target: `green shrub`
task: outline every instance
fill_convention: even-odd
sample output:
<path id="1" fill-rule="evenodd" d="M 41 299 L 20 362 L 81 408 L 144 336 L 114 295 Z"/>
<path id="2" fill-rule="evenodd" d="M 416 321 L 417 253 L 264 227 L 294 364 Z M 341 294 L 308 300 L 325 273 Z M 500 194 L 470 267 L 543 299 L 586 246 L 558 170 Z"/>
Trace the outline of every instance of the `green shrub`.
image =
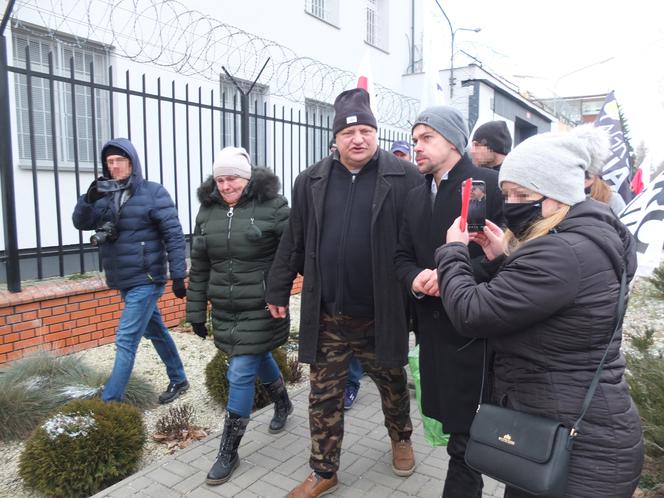
<path id="1" fill-rule="evenodd" d="M 206 386 L 211 397 L 218 403 L 225 406 L 228 399 L 228 383 L 227 379 L 228 363 L 229 357 L 224 351 L 218 351 L 206 367 L 205 373 L 206 381 Z M 286 383 L 290 382 L 291 377 L 287 359 L 287 352 L 283 346 L 272 351 L 272 354 L 280 369 Z M 256 382 L 256 388 L 252 410 L 257 410 L 266 406 L 272 402 L 266 389 L 257 377 Z"/>
<path id="2" fill-rule="evenodd" d="M 99 395 L 101 389 L 109 374 L 105 372 L 99 372 L 90 367 L 77 355 L 57 357 L 47 353 L 41 353 L 21 359 L 0 371 L 0 440 L 4 441 L 24 438 L 51 412 L 71 400 L 91 398 Z M 141 377 L 132 376 L 125 392 L 125 401 L 142 409 L 156 406 L 157 394 L 152 386 Z"/>
<path id="3" fill-rule="evenodd" d="M 632 346 L 635 351 L 626 354 L 627 366 L 626 378 L 629 384 L 631 395 L 641 415 L 647 454 L 653 457 L 659 458 L 664 457 L 664 359 L 661 352 L 654 351 L 654 330 L 646 327 L 645 331 L 637 333 L 632 339 Z"/>
<path id="4" fill-rule="evenodd" d="M 105 403 L 98 399 L 72 401 L 63 406 L 36 429 L 27 441 L 19 463 L 19 474 L 26 485 L 48 496 L 59 497 L 82 497 L 89 496 L 125 478 L 135 471 L 139 462 L 146 439 L 146 433 L 140 412 L 135 408 L 125 403 Z"/>
<path id="5" fill-rule="evenodd" d="M 652 283 L 655 288 L 656 292 L 658 293 L 659 297 L 664 298 L 664 261 L 659 266 L 659 267 L 655 269 L 651 277 L 647 279 L 650 283 Z"/>

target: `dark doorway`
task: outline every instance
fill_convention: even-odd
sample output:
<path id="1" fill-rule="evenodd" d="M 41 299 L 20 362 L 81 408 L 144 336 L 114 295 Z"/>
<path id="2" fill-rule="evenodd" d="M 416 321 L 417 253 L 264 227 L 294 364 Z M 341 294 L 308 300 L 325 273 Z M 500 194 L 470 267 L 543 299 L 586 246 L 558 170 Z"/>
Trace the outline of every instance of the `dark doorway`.
<path id="1" fill-rule="evenodd" d="M 520 143 L 530 137 L 537 134 L 538 130 L 536 126 L 518 117 L 515 117 L 515 126 L 514 147 Z"/>

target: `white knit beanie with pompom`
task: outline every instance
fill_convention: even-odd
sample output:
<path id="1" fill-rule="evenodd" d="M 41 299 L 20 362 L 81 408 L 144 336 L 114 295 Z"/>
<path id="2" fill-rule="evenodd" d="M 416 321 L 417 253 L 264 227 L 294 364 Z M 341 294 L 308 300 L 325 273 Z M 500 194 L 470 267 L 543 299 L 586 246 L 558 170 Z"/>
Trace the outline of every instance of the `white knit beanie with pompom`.
<path id="1" fill-rule="evenodd" d="M 599 175 L 610 152 L 609 136 L 604 129 L 589 124 L 577 127 L 566 133 L 543 133 L 529 138 L 513 149 L 506 157 L 500 170 L 499 177 L 500 184 L 509 181 L 547 197 L 568 205 L 573 205 L 585 200 L 584 181 L 586 171 L 593 175 Z"/>

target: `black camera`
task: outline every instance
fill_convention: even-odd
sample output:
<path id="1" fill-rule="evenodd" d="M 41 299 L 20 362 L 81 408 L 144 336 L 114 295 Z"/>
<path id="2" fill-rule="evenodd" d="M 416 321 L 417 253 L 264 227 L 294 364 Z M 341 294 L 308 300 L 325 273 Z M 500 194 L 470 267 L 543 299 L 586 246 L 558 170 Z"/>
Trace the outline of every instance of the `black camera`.
<path id="1" fill-rule="evenodd" d="M 91 245 L 96 247 L 110 242 L 114 242 L 118 237 L 117 229 L 115 225 L 112 221 L 108 221 L 94 231 L 97 232 L 90 237 L 90 241 Z"/>

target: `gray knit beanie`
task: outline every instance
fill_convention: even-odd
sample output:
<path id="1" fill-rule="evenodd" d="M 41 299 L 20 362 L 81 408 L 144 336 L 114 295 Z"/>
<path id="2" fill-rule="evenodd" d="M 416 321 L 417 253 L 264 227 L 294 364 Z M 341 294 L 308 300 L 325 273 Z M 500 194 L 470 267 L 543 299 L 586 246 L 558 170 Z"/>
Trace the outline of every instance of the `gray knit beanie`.
<path id="1" fill-rule="evenodd" d="M 600 171 L 610 151 L 608 134 L 605 130 L 589 124 L 580 126 L 566 133 L 557 133 L 551 132 L 532 136 L 517 146 L 506 157 L 500 170 L 499 179 L 501 186 L 503 182 L 508 181 L 570 206 L 585 200 L 584 185 L 585 171 Z"/>
<path id="2" fill-rule="evenodd" d="M 426 109 L 419 114 L 413 124 L 412 130 L 419 124 L 423 124 L 432 128 L 440 134 L 449 142 L 456 147 L 457 151 L 463 155 L 468 142 L 469 130 L 465 119 L 461 113 L 456 109 L 450 106 L 434 106 Z"/>
<path id="3" fill-rule="evenodd" d="M 244 148 L 240 147 L 233 147 L 229 146 L 221 150 L 215 159 L 213 166 L 213 175 L 215 178 L 219 176 L 237 176 L 249 180 L 251 177 L 251 171 L 250 156 Z"/>

